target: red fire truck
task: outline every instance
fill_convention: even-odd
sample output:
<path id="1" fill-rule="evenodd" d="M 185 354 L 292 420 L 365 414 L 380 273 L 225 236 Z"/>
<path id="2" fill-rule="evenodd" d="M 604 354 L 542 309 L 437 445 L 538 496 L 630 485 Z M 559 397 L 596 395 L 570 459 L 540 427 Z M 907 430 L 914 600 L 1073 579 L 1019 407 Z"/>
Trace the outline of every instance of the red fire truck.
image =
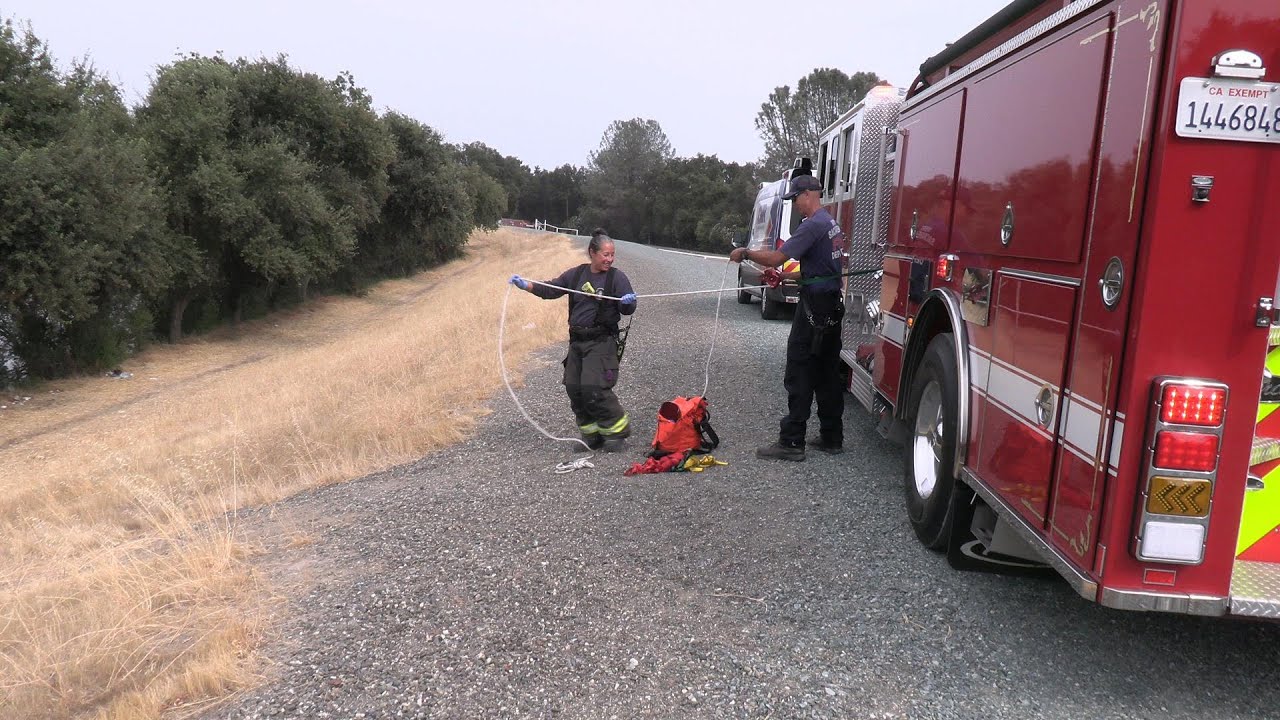
<path id="1" fill-rule="evenodd" d="M 829 208 L 846 231 L 851 268 L 881 267 L 881 274 L 849 278 L 843 339 L 852 395 L 880 417 L 881 430 L 904 440 L 906 501 L 910 523 L 922 544 L 945 552 L 954 565 L 1046 563 L 1083 596 L 1111 608 L 1280 619 L 1280 320 L 1274 307 L 1280 270 L 1280 1 L 1260 0 L 1018 0 L 923 64 L 919 76 L 905 92 L 879 87 L 824 132 L 816 166 Z"/>

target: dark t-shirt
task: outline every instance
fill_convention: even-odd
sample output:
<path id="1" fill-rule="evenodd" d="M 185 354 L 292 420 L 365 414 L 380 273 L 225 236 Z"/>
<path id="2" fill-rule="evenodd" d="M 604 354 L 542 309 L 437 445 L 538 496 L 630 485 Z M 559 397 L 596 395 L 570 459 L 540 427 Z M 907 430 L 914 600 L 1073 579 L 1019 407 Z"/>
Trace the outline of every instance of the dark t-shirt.
<path id="1" fill-rule="evenodd" d="M 788 257 L 800 261 L 802 279 L 826 276 L 838 276 L 821 282 L 806 286 L 810 291 L 840 291 L 841 256 L 844 238 L 839 226 L 825 209 L 821 208 L 810 217 L 805 219 L 779 250 Z"/>
<path id="2" fill-rule="evenodd" d="M 595 294 L 604 294 L 606 276 L 605 272 L 598 273 L 592 272 L 589 268 L 583 273 L 580 285 L 576 288 L 572 286 L 578 274 L 580 265 L 567 270 L 555 279 L 546 282 L 557 287 L 548 287 L 541 285 L 532 285 L 532 293 L 545 299 L 553 299 L 569 294 L 559 288 L 567 288 Z M 602 302 L 614 302 L 623 316 L 633 314 L 637 305 L 622 305 L 613 301 L 603 301 L 577 296 L 578 302 L 571 303 L 569 326 L 589 327 L 595 325 L 597 309 Z M 613 296 L 620 297 L 634 291 L 625 273 L 614 267 Z"/>

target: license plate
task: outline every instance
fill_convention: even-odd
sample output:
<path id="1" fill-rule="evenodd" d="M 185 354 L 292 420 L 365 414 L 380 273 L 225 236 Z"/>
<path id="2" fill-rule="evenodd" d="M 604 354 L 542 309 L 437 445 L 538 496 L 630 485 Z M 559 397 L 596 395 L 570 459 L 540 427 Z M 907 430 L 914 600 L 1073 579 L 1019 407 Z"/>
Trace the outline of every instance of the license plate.
<path id="1" fill-rule="evenodd" d="M 1280 83 L 1187 77 L 1182 80 L 1179 89 L 1179 112 L 1175 131 L 1179 136 L 1257 142 L 1280 143 Z"/>
<path id="2" fill-rule="evenodd" d="M 798 303 L 799 300 L 798 296 L 785 296 L 784 299 L 785 303 Z"/>

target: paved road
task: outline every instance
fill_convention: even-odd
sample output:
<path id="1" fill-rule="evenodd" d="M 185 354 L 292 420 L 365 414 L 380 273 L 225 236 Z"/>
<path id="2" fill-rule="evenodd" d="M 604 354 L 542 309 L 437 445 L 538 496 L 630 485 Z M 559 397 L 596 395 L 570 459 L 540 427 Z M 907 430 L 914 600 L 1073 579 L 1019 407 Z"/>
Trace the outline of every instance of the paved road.
<path id="1" fill-rule="evenodd" d="M 769 322 L 725 296 L 708 397 L 729 466 L 698 474 L 622 477 L 622 469 L 640 458 L 661 400 L 700 391 L 715 307 L 713 296 L 641 300 L 618 394 L 637 418 L 639 440 L 626 455 L 597 456 L 596 469 L 560 476 L 550 470 L 570 453 L 535 434 L 501 392 L 474 439 L 397 470 L 293 498 L 256 522 L 264 531 L 282 519 L 314 534 L 317 544 L 266 560 L 265 569 L 284 578 L 304 578 L 278 637 L 265 650 L 273 664 L 267 684 L 208 713 L 206 717 L 659 718 L 1280 718 L 1280 627 L 1177 616 L 1121 613 L 1087 604 L 1061 582 L 952 572 L 943 558 L 918 547 L 903 515 L 899 452 L 876 435 L 870 421 L 851 400 L 844 457 L 815 456 L 802 465 L 755 461 L 753 448 L 773 438 L 784 406 L 781 383 L 786 322 Z M 723 264 L 620 242 L 619 261 L 642 293 L 719 287 Z M 560 350 L 543 352 L 520 395 L 532 413 L 562 434 L 573 428 L 558 381 Z"/>

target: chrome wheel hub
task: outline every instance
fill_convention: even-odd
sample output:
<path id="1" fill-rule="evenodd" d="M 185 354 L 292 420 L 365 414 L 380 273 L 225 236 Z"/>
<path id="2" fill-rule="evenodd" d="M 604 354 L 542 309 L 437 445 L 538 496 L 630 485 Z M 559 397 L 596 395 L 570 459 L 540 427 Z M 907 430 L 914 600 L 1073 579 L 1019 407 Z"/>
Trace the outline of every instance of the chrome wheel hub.
<path id="1" fill-rule="evenodd" d="M 913 480 L 919 498 L 926 500 L 932 495 L 942 469 L 945 432 L 943 417 L 942 394 L 939 384 L 931 380 L 922 392 L 917 410 L 912 441 L 913 465 Z"/>

